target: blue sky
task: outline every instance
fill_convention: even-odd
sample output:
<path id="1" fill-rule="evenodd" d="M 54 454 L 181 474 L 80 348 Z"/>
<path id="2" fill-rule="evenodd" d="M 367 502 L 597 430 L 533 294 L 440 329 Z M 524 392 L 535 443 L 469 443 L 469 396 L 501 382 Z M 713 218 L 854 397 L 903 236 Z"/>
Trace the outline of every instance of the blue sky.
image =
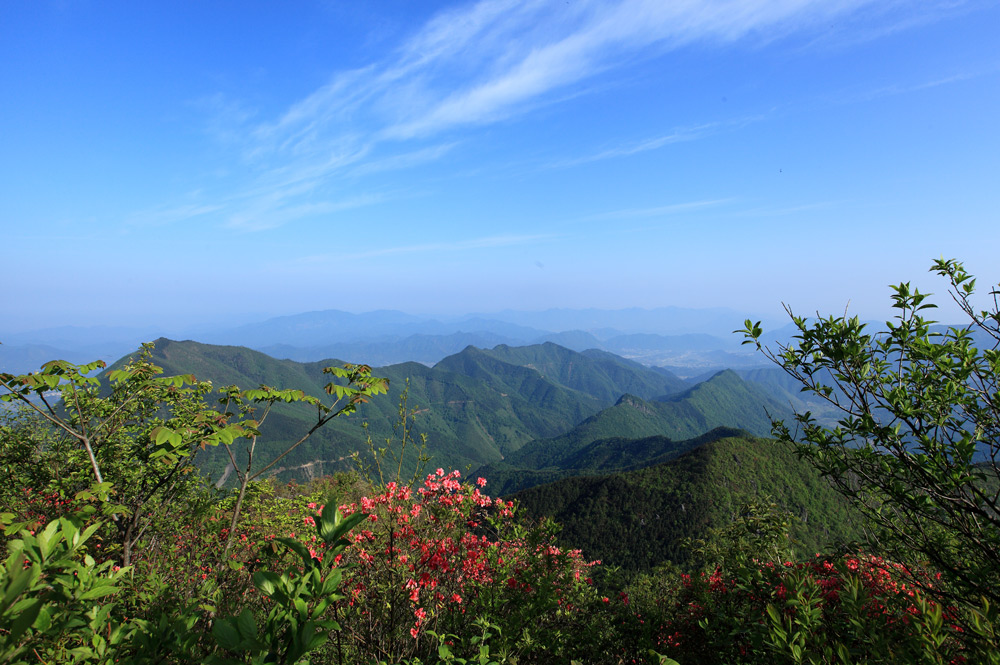
<path id="1" fill-rule="evenodd" d="M 1000 53 L 995 44 L 1000 8 L 995 2 L 863 0 L 692 0 L 412 2 L 52 2 L 34 0 L 0 5 L 0 200 L 4 269 L 0 329 L 14 331 L 76 323 L 180 327 L 331 308 L 359 312 L 382 308 L 431 313 L 582 307 L 728 306 L 752 314 L 775 315 L 784 301 L 803 313 L 851 310 L 866 318 L 887 316 L 888 284 L 907 279 L 940 294 L 944 285 L 926 269 L 940 255 L 962 258 L 983 284 L 996 283 L 1000 209 Z"/>

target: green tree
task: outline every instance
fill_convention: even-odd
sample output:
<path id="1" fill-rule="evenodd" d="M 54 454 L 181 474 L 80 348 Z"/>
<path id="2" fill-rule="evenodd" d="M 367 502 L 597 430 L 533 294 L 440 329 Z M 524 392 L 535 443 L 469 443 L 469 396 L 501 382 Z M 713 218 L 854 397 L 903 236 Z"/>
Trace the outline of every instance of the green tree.
<path id="1" fill-rule="evenodd" d="M 22 469 L 21 478 L 39 483 L 38 472 L 30 472 L 30 460 L 58 462 L 60 470 L 48 478 L 47 486 L 28 486 L 31 490 L 54 492 L 67 499 L 93 485 L 114 484 L 113 542 L 118 546 L 114 554 L 125 566 L 132 565 L 135 547 L 155 522 L 164 518 L 164 508 L 193 489 L 198 484 L 192 463 L 194 449 L 200 444 L 230 443 L 241 433 L 238 428 L 220 421 L 204 400 L 212 385 L 195 381 L 194 376 L 160 377 L 161 369 L 148 362 L 149 346 L 139 357 L 119 370 L 110 371 L 104 383 L 93 373 L 105 366 L 101 361 L 81 366 L 64 361 L 50 361 L 37 372 L 20 376 L 0 373 L 1 401 L 21 404 L 23 418 L 2 432 L 4 463 Z"/>
<path id="2" fill-rule="evenodd" d="M 211 383 L 197 381 L 193 375 L 162 377 L 162 369 L 149 361 L 153 345 L 146 344 L 139 356 L 120 369 L 109 371 L 104 382 L 92 373 L 104 367 L 102 360 L 82 366 L 59 360 L 44 364 L 39 372 L 25 375 L 0 374 L 0 402 L 19 403 L 36 417 L 27 421 L 36 427 L 39 419 L 49 427 L 45 436 L 60 435 L 42 442 L 25 428 L 11 427 L 0 429 L 0 449 L 4 464 L 29 461 L 49 449 L 68 462 L 66 472 L 57 481 L 63 494 L 72 495 L 95 483 L 114 485 L 115 513 L 111 516 L 120 560 L 126 566 L 133 564 L 135 548 L 158 521 L 168 521 L 178 499 L 201 484 L 192 462 L 199 447 L 224 445 L 241 484 L 231 521 L 227 552 L 232 542 L 247 487 L 333 418 L 353 412 L 359 403 L 386 390 L 387 380 L 372 377 L 370 367 L 351 365 L 323 370 L 334 377 L 325 390 L 333 397 L 331 405 L 297 390 L 278 390 L 265 386 L 244 391 L 234 386 L 224 389 L 221 410 L 207 402 L 213 390 Z M 315 424 L 269 463 L 258 469 L 254 467 L 254 454 L 262 423 L 276 402 L 304 402 L 318 409 Z M 245 465 L 238 462 L 231 448 L 238 439 L 247 440 Z"/>
<path id="3" fill-rule="evenodd" d="M 834 427 L 820 426 L 809 412 L 796 414 L 794 424 L 774 423 L 774 434 L 781 439 L 799 444 L 797 449 L 854 502 L 871 526 L 869 543 L 897 561 L 927 564 L 944 575 L 935 591 L 974 605 L 984 598 L 995 607 L 1000 600 L 1000 513 L 998 507 L 1000 432 L 1000 315 L 997 288 L 990 291 L 992 305 L 986 309 L 974 307 L 975 281 L 958 261 L 941 259 L 930 269 L 949 280 L 951 296 L 968 318 L 966 325 L 944 329 L 924 316 L 935 304 L 907 283 L 892 287 L 895 315 L 883 330 L 871 330 L 856 317 L 841 316 L 808 320 L 787 310 L 798 330 L 793 343 L 770 349 L 762 345 L 760 324 L 746 321 L 745 343 L 751 343 L 803 385 L 803 390 L 823 398 L 839 410 L 840 419 Z"/>
<path id="4" fill-rule="evenodd" d="M 324 367 L 323 372 L 332 376 L 333 380 L 325 386 L 325 392 L 333 397 L 332 403 L 328 405 L 318 398 L 296 389 L 279 390 L 262 384 L 258 389 L 242 390 L 236 385 L 223 389 L 224 414 L 220 415 L 220 423 L 238 415 L 240 420 L 234 425 L 248 442 L 245 451 L 245 464 L 241 465 L 231 446 L 226 447 L 231 466 L 238 476 L 239 488 L 225 550 L 226 555 L 232 546 L 243 501 L 250 484 L 263 476 L 281 460 L 333 419 L 354 413 L 358 407 L 372 396 L 387 393 L 388 379 L 371 376 L 371 366 L 347 364 L 344 368 Z M 313 425 L 295 441 L 261 468 L 254 467 L 256 449 L 261 427 L 276 403 L 303 403 L 317 408 L 317 418 Z M 177 432 L 170 436 L 180 436 Z"/>

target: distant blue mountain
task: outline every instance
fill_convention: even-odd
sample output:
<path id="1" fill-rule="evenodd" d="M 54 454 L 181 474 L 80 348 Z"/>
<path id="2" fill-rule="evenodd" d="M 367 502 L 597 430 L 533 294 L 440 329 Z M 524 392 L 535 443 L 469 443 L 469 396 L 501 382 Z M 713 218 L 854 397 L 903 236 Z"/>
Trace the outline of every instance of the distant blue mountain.
<path id="1" fill-rule="evenodd" d="M 413 361 L 430 365 L 471 345 L 482 348 L 552 342 L 576 351 L 595 349 L 610 352 L 648 366 L 662 366 L 683 377 L 710 375 L 724 368 L 751 370 L 769 364 L 752 346 L 741 346 L 742 337 L 732 331 L 742 328 L 745 314 L 726 308 L 698 309 L 664 307 L 652 309 L 552 309 L 540 312 L 514 311 L 435 318 L 391 310 L 379 310 L 359 314 L 331 309 L 272 318 L 229 328 L 165 330 L 153 327 L 67 326 L 17 333 L 0 333 L 0 361 L 7 371 L 32 371 L 44 360 L 58 357 L 82 362 L 97 359 L 111 360 L 136 350 L 141 342 L 167 336 L 223 345 L 242 345 L 276 356 L 304 362 L 336 357 L 376 365 Z M 772 348 L 793 342 L 797 329 L 786 321 L 763 322 L 765 332 L 760 341 Z M 996 341 L 981 335 L 973 336 L 979 348 L 991 348 Z M 870 322 L 872 333 L 884 329 L 884 323 Z M 948 327 L 940 324 L 933 330 L 944 332 Z"/>

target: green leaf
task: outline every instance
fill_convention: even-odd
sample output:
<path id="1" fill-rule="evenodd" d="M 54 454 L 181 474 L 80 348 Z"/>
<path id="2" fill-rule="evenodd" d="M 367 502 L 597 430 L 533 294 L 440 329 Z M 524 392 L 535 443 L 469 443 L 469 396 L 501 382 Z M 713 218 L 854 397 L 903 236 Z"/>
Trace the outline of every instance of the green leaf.
<path id="1" fill-rule="evenodd" d="M 307 636 L 308 640 L 306 643 L 306 651 L 311 651 L 317 649 L 328 641 L 328 635 L 324 632 L 312 632 L 312 634 Z M 312 631 L 316 631 L 314 627 Z"/>
<path id="2" fill-rule="evenodd" d="M 259 571 L 254 573 L 253 580 L 255 587 L 268 597 L 273 596 L 281 580 L 281 575 L 270 571 Z"/>
<path id="3" fill-rule="evenodd" d="M 44 633 L 48 631 L 52 624 L 52 615 L 49 607 L 43 606 L 40 610 L 36 619 L 33 625 L 40 633 Z"/>
<path id="4" fill-rule="evenodd" d="M 103 597 L 114 594 L 118 591 L 118 587 L 112 586 L 102 587 L 89 589 L 80 595 L 80 600 L 90 600 Z"/>
<path id="5" fill-rule="evenodd" d="M 222 619 L 215 622 L 212 629 L 212 634 L 218 644 L 225 649 L 232 651 L 238 650 L 241 644 L 240 633 L 235 626 L 231 619 Z"/>
<path id="6" fill-rule="evenodd" d="M 252 612 L 249 608 L 244 608 L 236 620 L 236 627 L 240 634 L 244 639 L 244 641 L 255 642 L 257 638 L 257 627 Z"/>
<path id="7" fill-rule="evenodd" d="M 37 619 L 44 603 L 40 598 L 32 598 L 27 604 L 20 607 L 18 615 L 11 624 L 10 633 L 6 638 L 10 643 L 15 644 L 18 642 L 21 636 Z"/>
<path id="8" fill-rule="evenodd" d="M 301 543 L 292 539 L 284 537 L 279 537 L 274 540 L 284 545 L 300 556 L 305 567 L 308 568 L 312 567 L 315 561 L 307 548 Z"/>
<path id="9" fill-rule="evenodd" d="M 155 428 L 150 432 L 150 436 L 153 440 L 155 445 L 161 446 L 168 442 L 174 434 L 173 430 L 164 426 L 160 426 Z"/>
<path id="10" fill-rule="evenodd" d="M 4 612 L 34 579 L 38 577 L 39 571 L 37 567 L 33 566 L 26 569 L 23 567 L 25 560 L 25 554 L 21 553 L 16 556 L 9 558 L 7 587 L 3 597 L 0 600 L 0 612 Z"/>
<path id="11" fill-rule="evenodd" d="M 335 499 L 331 497 L 326 503 L 317 524 L 317 530 L 319 535 L 328 545 L 336 543 L 358 524 L 365 520 L 366 516 L 361 513 L 355 513 L 344 518 L 340 513 Z"/>

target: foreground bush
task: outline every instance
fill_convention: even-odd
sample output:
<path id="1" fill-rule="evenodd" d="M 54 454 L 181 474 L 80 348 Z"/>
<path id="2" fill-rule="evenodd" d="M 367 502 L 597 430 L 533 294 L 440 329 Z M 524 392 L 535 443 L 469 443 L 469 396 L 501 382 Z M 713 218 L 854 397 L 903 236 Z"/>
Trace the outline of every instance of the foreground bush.
<path id="1" fill-rule="evenodd" d="M 231 554 L 219 559 L 228 535 L 224 513 L 178 520 L 177 541 L 122 569 L 98 548 L 105 522 L 99 511 L 78 511 L 7 541 L 8 558 L 0 575 L 0 662 L 248 663 L 252 662 L 373 663 L 495 662 L 500 663 L 656 663 L 661 653 L 680 663 L 997 663 L 996 609 L 986 605 L 975 611 L 939 604 L 922 589 L 938 583 L 937 576 L 866 554 L 764 563 L 726 548 L 727 566 L 710 567 L 702 574 L 684 574 L 668 566 L 624 587 L 610 578 L 600 587 L 591 582 L 597 570 L 577 553 L 555 547 L 551 525 L 519 523 L 514 505 L 484 496 L 479 485 L 440 470 L 428 476 L 418 490 L 391 484 L 378 493 L 346 475 L 334 483 L 339 489 L 356 493 L 344 503 L 316 501 L 317 496 L 282 497 L 265 487 L 248 492 L 248 515 L 259 521 L 237 534 Z"/>
<path id="2" fill-rule="evenodd" d="M 461 483 L 458 472 L 437 471 L 416 491 L 392 483 L 381 492 L 338 506 L 251 492 L 247 507 L 283 511 L 263 530 L 251 525 L 234 538 L 238 545 L 224 559 L 219 556 L 229 535 L 223 514 L 178 521 L 174 540 L 144 551 L 149 555 L 122 569 L 100 552 L 100 533 L 107 523 L 95 521 L 81 531 L 82 514 L 49 523 L 36 537 L 27 528 L 7 544 L 10 552 L 0 585 L 0 638 L 6 646 L 0 662 L 34 662 L 43 653 L 54 662 L 92 661 L 99 657 L 116 662 L 298 662 L 309 654 L 313 662 L 399 662 L 406 659 L 431 660 L 492 653 L 503 662 L 563 662 L 574 656 L 593 656 L 592 609 L 602 602 L 588 580 L 589 565 L 576 553 L 554 547 L 552 529 L 517 524 L 513 505 L 483 495 L 478 484 Z"/>
<path id="3" fill-rule="evenodd" d="M 985 629 L 971 635 L 965 632 L 977 623 L 954 606 L 941 606 L 920 589 L 931 584 L 930 580 L 914 586 L 913 571 L 875 556 L 861 554 L 835 558 L 817 556 L 813 561 L 773 563 L 743 569 L 737 577 L 720 569 L 694 576 L 682 575 L 669 607 L 660 607 L 650 639 L 681 663 L 801 663 L 848 664 L 858 662 L 881 663 L 981 663 L 1000 662 L 995 636 Z M 984 614 L 993 615 L 992 609 L 987 607 Z"/>

